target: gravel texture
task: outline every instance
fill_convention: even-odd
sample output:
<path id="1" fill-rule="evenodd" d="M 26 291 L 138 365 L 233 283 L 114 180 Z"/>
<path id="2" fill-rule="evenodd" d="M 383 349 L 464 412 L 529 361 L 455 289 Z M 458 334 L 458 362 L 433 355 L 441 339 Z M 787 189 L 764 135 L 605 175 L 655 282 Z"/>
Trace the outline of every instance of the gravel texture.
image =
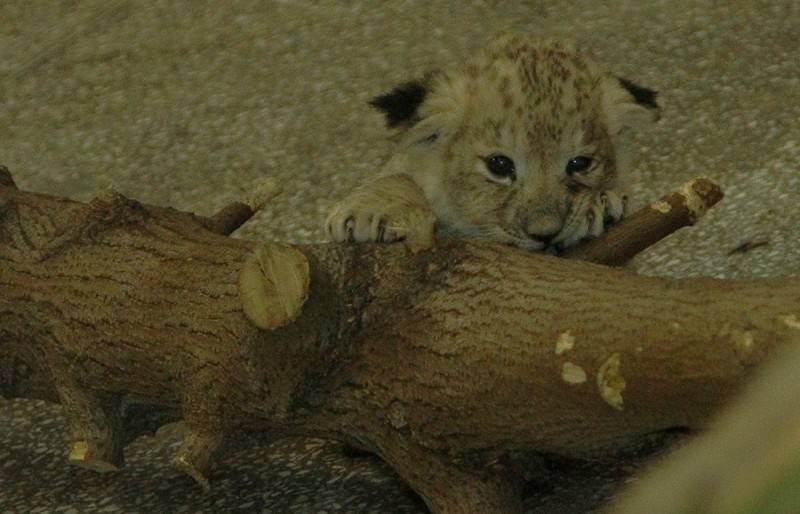
<path id="1" fill-rule="evenodd" d="M 696 228 L 684 230 L 640 256 L 634 265 L 641 273 L 677 276 L 708 275 L 722 277 L 797 275 L 800 264 L 800 7 L 794 0 L 707 2 L 685 0 L 593 2 L 510 0 L 281 1 L 99 0 L 37 2 L 7 0 L 0 3 L 0 162 L 11 169 L 20 188 L 86 200 L 107 186 L 144 202 L 209 214 L 270 176 L 279 180 L 284 192 L 236 234 L 240 237 L 310 242 L 322 240 L 321 221 L 333 202 L 373 175 L 391 149 L 379 116 L 367 107 L 366 100 L 402 81 L 469 55 L 497 31 L 516 30 L 574 38 L 614 72 L 661 91 L 662 121 L 635 136 L 631 185 L 634 203 L 643 204 L 701 174 L 721 182 L 727 197 Z M 424 512 L 424 506 L 378 460 L 346 457 L 336 444 L 305 440 L 255 444 L 226 456 L 214 478 L 214 490 L 206 496 L 167 464 L 178 434 L 136 441 L 127 452 L 127 466 L 115 475 L 99 475 L 65 465 L 65 423 L 59 407 L 32 401 L 0 401 L 0 512 L 301 512 Z M 526 502 L 532 513 L 593 511 L 638 465 L 590 463 L 554 466 Z M 728 253 L 746 241 L 767 243 L 744 253 Z"/>

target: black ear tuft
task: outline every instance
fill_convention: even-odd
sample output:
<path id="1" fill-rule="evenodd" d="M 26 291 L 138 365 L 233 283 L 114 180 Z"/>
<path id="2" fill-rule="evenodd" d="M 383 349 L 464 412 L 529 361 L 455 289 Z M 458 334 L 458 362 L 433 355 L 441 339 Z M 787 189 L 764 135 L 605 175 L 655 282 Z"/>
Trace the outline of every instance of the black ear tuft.
<path id="1" fill-rule="evenodd" d="M 387 123 L 389 127 L 396 127 L 403 124 L 411 124 L 415 121 L 417 110 L 425 98 L 427 91 L 427 87 L 426 83 L 420 80 L 415 80 L 399 85 L 390 92 L 379 96 L 368 102 L 374 107 L 381 111 L 385 114 Z"/>
<path id="2" fill-rule="evenodd" d="M 658 109 L 657 97 L 658 93 L 655 91 L 638 85 L 626 79 L 619 77 L 617 77 L 622 87 L 626 89 L 633 97 L 636 102 L 644 107 L 654 109 Z"/>

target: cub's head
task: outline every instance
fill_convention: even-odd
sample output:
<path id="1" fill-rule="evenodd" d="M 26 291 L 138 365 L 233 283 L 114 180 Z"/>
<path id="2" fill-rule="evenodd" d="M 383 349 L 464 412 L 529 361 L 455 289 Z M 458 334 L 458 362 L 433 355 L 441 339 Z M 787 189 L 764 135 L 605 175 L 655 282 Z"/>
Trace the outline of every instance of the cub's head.
<path id="1" fill-rule="evenodd" d="M 401 150 L 389 165 L 412 175 L 422 187 L 443 228 L 464 236 L 491 239 L 531 249 L 541 249 L 569 228 L 581 209 L 588 209 L 601 192 L 617 188 L 618 158 L 615 142 L 623 129 L 657 117 L 656 93 L 598 69 L 590 59 L 565 42 L 512 34 L 500 36 L 462 66 L 409 82 L 373 100 L 372 104 L 385 113 L 388 125 L 401 132 Z"/>

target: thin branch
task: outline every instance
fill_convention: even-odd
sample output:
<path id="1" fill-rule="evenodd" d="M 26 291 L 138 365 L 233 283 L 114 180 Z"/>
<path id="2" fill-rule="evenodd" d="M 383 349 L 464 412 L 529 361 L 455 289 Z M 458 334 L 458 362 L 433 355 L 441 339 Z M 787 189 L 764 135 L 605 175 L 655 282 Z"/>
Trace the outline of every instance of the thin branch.
<path id="1" fill-rule="evenodd" d="M 610 229 L 601 237 L 565 251 L 563 257 L 594 262 L 614 266 L 619 266 L 624 264 L 640 252 L 681 228 L 695 223 L 713 206 L 723 197 L 723 192 L 717 184 L 708 178 L 697 178 L 688 182 L 678 191 L 670 193 L 659 200 L 641 209 Z"/>
<path id="2" fill-rule="evenodd" d="M 281 192 L 274 180 L 268 179 L 261 183 L 252 191 L 247 193 L 238 201 L 232 202 L 224 207 L 208 218 L 208 225 L 210 229 L 217 233 L 224 235 L 229 235 L 251 218 L 257 212 L 272 198 Z"/>

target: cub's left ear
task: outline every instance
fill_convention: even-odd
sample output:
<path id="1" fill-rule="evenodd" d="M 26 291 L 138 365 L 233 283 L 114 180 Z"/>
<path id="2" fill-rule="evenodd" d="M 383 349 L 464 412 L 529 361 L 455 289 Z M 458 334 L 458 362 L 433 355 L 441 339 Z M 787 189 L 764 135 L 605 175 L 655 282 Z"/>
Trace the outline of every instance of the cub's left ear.
<path id="1" fill-rule="evenodd" d="M 604 84 L 603 101 L 609 128 L 612 133 L 618 133 L 626 128 L 634 128 L 644 123 L 657 120 L 660 116 L 660 107 L 657 102 L 657 92 L 648 88 L 640 86 L 626 79 L 618 77 L 608 77 Z"/>

